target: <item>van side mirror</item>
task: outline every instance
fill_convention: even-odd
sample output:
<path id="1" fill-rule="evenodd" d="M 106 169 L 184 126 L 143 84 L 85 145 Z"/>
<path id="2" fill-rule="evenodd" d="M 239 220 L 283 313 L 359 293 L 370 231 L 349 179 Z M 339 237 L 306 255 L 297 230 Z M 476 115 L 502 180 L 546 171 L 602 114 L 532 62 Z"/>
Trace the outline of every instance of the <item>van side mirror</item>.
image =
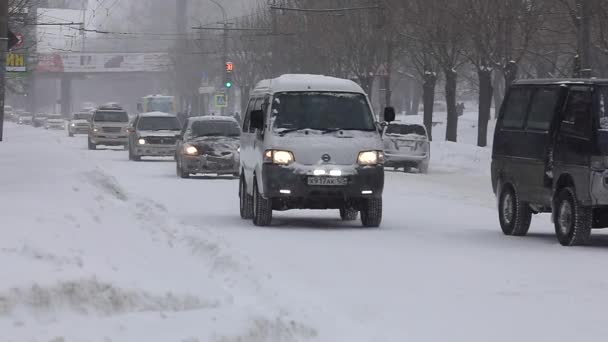
<path id="1" fill-rule="evenodd" d="M 258 129 L 262 130 L 264 125 L 264 112 L 261 110 L 253 110 L 250 115 L 250 127 L 255 128 L 253 129 Z"/>
<path id="2" fill-rule="evenodd" d="M 390 122 L 395 121 L 396 116 L 395 111 L 396 110 L 392 107 L 386 107 L 384 110 L 384 121 L 386 122 Z"/>

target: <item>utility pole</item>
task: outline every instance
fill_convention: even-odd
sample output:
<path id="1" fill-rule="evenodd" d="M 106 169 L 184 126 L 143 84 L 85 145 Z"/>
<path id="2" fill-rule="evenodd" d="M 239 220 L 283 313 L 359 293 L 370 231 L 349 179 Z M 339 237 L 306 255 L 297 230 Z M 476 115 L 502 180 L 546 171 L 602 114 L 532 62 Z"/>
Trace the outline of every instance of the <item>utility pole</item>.
<path id="1" fill-rule="evenodd" d="M 8 0 L 0 0 L 0 142 L 3 141 L 4 106 L 5 100 L 6 74 L 6 61 L 8 49 Z"/>
<path id="2" fill-rule="evenodd" d="M 578 28 L 578 52 L 580 60 L 580 77 L 585 78 L 589 78 L 592 76 L 591 53 L 591 43 L 590 39 L 591 33 L 591 5 L 589 0 L 579 0 L 577 3 L 577 10 L 579 19 Z"/>
<path id="3" fill-rule="evenodd" d="M 185 89 L 183 81 L 184 79 L 184 63 L 186 48 L 186 36 L 185 38 L 187 21 L 187 0 L 176 0 L 176 10 L 177 32 L 180 36 L 177 41 L 176 54 L 175 83 L 178 101 L 178 110 L 182 112 L 184 111 L 184 105 Z"/>

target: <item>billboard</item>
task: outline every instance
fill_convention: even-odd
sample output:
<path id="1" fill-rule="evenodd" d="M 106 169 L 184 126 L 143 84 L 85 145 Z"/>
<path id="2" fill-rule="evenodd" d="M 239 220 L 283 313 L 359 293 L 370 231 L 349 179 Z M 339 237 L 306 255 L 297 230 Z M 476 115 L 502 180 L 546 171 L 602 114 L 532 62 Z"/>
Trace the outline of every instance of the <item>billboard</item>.
<path id="1" fill-rule="evenodd" d="M 36 69 L 37 72 L 58 73 L 98 73 L 121 72 L 160 72 L 168 70 L 170 62 L 168 53 L 52 53 L 48 54 L 39 54 L 38 63 Z"/>
<path id="2" fill-rule="evenodd" d="M 26 72 L 26 65 L 27 61 L 25 56 L 24 54 L 10 53 L 10 51 L 7 55 L 6 66 L 6 71 L 11 72 Z"/>

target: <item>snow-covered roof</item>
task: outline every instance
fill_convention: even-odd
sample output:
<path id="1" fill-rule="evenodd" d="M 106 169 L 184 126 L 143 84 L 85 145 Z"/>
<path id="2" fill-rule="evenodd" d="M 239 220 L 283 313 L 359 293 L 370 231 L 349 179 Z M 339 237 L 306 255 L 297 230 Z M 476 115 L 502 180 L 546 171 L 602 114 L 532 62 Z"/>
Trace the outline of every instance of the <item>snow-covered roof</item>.
<path id="1" fill-rule="evenodd" d="M 175 115 L 167 113 L 161 112 L 150 112 L 141 114 L 140 113 L 140 117 L 176 117 Z"/>
<path id="2" fill-rule="evenodd" d="M 294 92 L 301 91 L 324 91 L 341 92 L 364 93 L 363 89 L 356 83 L 350 80 L 320 75 L 298 74 L 286 74 L 277 78 L 260 81 L 256 86 L 253 92 L 258 93 Z"/>

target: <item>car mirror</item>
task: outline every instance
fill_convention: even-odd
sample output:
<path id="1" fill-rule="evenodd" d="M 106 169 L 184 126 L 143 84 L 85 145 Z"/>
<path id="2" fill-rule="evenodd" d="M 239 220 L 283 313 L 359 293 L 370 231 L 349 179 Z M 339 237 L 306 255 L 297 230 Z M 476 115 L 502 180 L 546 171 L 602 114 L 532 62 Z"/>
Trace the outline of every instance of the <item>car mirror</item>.
<path id="1" fill-rule="evenodd" d="M 252 128 L 262 130 L 264 125 L 264 112 L 261 110 L 253 110 L 250 115 L 251 117 L 250 122 L 251 120 L 250 125 Z"/>
<path id="2" fill-rule="evenodd" d="M 384 121 L 389 123 L 393 121 L 395 121 L 396 115 L 394 107 L 386 107 L 384 110 Z"/>

